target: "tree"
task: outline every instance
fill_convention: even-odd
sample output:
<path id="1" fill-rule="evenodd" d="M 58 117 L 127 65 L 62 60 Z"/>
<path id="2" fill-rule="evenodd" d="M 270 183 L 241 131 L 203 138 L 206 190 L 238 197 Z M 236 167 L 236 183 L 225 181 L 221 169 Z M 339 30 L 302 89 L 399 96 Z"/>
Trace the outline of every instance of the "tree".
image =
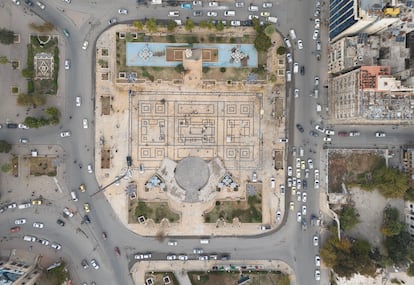
<path id="1" fill-rule="evenodd" d="M 225 26 L 224 25 L 222 21 L 218 21 L 217 25 L 216 26 L 216 30 L 219 31 L 223 31 Z"/>
<path id="2" fill-rule="evenodd" d="M 277 54 L 280 55 L 284 55 L 286 52 L 286 48 L 283 46 L 279 46 L 277 50 Z"/>
<path id="3" fill-rule="evenodd" d="M 0 43 L 7 45 L 13 44 L 14 42 L 14 32 L 10 30 L 8 30 L 4 28 L 0 29 Z"/>
<path id="4" fill-rule="evenodd" d="M 262 31 L 260 32 L 258 32 L 254 41 L 254 44 L 257 51 L 262 51 L 267 52 L 267 51 L 271 46 L 271 39 Z"/>
<path id="5" fill-rule="evenodd" d="M 181 73 L 185 71 L 183 64 L 178 64 L 175 68 L 175 69 L 177 73 Z"/>
<path id="6" fill-rule="evenodd" d="M 355 225 L 359 223 L 358 214 L 357 210 L 353 207 L 349 205 L 345 205 L 341 210 L 339 215 L 340 217 L 340 225 L 342 230 L 349 230 L 356 226 Z"/>
<path id="7" fill-rule="evenodd" d="M 56 118 L 60 117 L 60 113 L 59 109 L 58 109 L 55 107 L 50 107 L 45 110 L 45 113 L 51 117 L 58 117 Z"/>
<path id="8" fill-rule="evenodd" d="M 407 270 L 407 275 L 410 276 L 414 276 L 414 263 L 410 263 L 410 264 Z"/>
<path id="9" fill-rule="evenodd" d="M 275 31 L 275 29 L 273 25 L 268 25 L 264 30 L 264 31 L 267 36 L 271 36 Z"/>
<path id="10" fill-rule="evenodd" d="M 152 19 L 147 20 L 145 25 L 148 31 L 154 33 L 158 31 L 158 26 L 155 18 L 150 18 Z"/>
<path id="11" fill-rule="evenodd" d="M 143 23 L 140 21 L 134 21 L 133 24 L 133 26 L 137 29 L 141 31 L 143 28 Z"/>
<path id="12" fill-rule="evenodd" d="M 1 170 L 3 173 L 7 173 L 11 171 L 12 169 L 12 167 L 10 163 L 5 163 L 1 166 Z"/>
<path id="13" fill-rule="evenodd" d="M 202 28 L 208 28 L 209 26 L 209 25 L 208 21 L 203 21 L 205 20 L 199 22 L 199 27 Z"/>
<path id="14" fill-rule="evenodd" d="M 171 20 L 169 20 L 167 24 L 167 30 L 170 32 L 174 32 L 177 26 L 177 23 L 175 21 Z"/>
<path id="15" fill-rule="evenodd" d="M 38 118 L 28 116 L 28 117 L 25 118 L 24 123 L 27 127 L 32 128 L 37 128 L 39 127 L 39 123 L 37 119 Z"/>
<path id="16" fill-rule="evenodd" d="M 40 106 L 45 105 L 47 100 L 45 95 L 41 94 L 36 94 L 32 95 L 28 95 L 32 97 L 32 104 L 38 106 Z"/>
<path id="17" fill-rule="evenodd" d="M 29 106 L 33 104 L 32 97 L 31 95 L 21 93 L 21 94 L 18 95 L 17 100 L 17 104 L 21 106 Z"/>
<path id="18" fill-rule="evenodd" d="M 381 227 L 381 232 L 384 236 L 389 237 L 399 235 L 402 230 L 404 229 L 405 225 L 405 224 L 399 221 L 399 212 L 397 208 L 388 207 L 384 209 L 383 218 L 383 223 Z"/>
<path id="19" fill-rule="evenodd" d="M 22 76 L 26 78 L 33 78 L 34 76 L 34 70 L 30 68 L 26 68 L 22 70 Z"/>
<path id="20" fill-rule="evenodd" d="M 12 145 L 8 143 L 8 142 L 4 140 L 0 140 L 0 153 L 7 153 L 11 150 L 12 146 Z"/>
<path id="21" fill-rule="evenodd" d="M 404 195 L 404 200 L 408 200 L 409 201 L 414 202 L 414 188 L 410 187 L 409 190 L 408 188 Z"/>
<path id="22" fill-rule="evenodd" d="M 0 64 L 5 64 L 9 63 L 9 61 L 7 57 L 5 56 L 0 56 Z"/>
<path id="23" fill-rule="evenodd" d="M 195 26 L 194 22 L 190 19 L 188 19 L 185 23 L 185 30 L 190 31 L 192 31 L 193 30 Z"/>
<path id="24" fill-rule="evenodd" d="M 413 254 L 408 250 L 413 248 L 410 246 L 411 242 L 410 235 L 407 231 L 403 230 L 397 235 L 389 237 L 385 239 L 384 245 L 387 251 L 389 257 L 394 263 L 398 265 L 407 263 L 409 256 Z"/>

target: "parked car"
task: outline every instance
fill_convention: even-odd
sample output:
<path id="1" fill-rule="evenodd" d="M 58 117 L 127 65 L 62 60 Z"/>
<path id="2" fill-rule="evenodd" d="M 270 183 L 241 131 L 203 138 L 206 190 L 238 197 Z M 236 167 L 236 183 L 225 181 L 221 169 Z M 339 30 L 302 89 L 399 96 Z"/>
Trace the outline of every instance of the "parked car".
<path id="1" fill-rule="evenodd" d="M 219 14 L 215 11 L 208 11 L 207 14 L 207 16 L 211 17 L 215 17 Z"/>
<path id="2" fill-rule="evenodd" d="M 59 244 L 55 242 L 54 241 L 51 245 L 52 248 L 56 250 L 61 250 L 62 246 Z"/>
<path id="3" fill-rule="evenodd" d="M 101 267 L 99 265 L 98 262 L 94 259 L 92 259 L 91 262 L 92 267 L 97 270 Z"/>
<path id="4" fill-rule="evenodd" d="M 300 50 L 304 49 L 303 48 L 303 43 L 301 39 L 300 38 L 297 42 L 298 48 Z"/>
<path id="5" fill-rule="evenodd" d="M 218 7 L 219 5 L 219 3 L 214 1 L 210 2 L 208 4 L 209 7 Z"/>
<path id="6" fill-rule="evenodd" d="M 18 226 L 16 226 L 11 228 L 10 229 L 10 233 L 15 233 L 20 231 L 22 229 Z"/>
<path id="7" fill-rule="evenodd" d="M 21 219 L 16 219 L 14 222 L 14 224 L 19 225 L 26 224 L 26 221 L 28 221 L 24 218 L 19 218 Z"/>
<path id="8" fill-rule="evenodd" d="M 349 136 L 353 137 L 360 136 L 360 132 L 358 131 L 350 131 Z"/>
<path id="9" fill-rule="evenodd" d="M 123 8 L 119 8 L 121 9 L 118 9 L 118 14 L 123 15 L 127 15 L 128 14 L 128 10 Z"/>
<path id="10" fill-rule="evenodd" d="M 296 128 L 302 133 L 304 133 L 304 129 L 302 125 L 300 124 L 296 124 Z"/>
<path id="11" fill-rule="evenodd" d="M 82 49 L 85 50 L 87 50 L 89 43 L 87 40 L 85 40 L 82 45 Z"/>
<path id="12" fill-rule="evenodd" d="M 63 220 L 59 219 L 56 221 L 58 225 L 63 226 L 61 227 L 65 226 L 65 222 Z"/>
<path id="13" fill-rule="evenodd" d="M 377 138 L 380 137 L 386 137 L 386 133 L 381 131 L 377 131 L 375 134 L 375 135 Z"/>
<path id="14" fill-rule="evenodd" d="M 65 70 L 69 70 L 70 68 L 70 60 L 69 59 L 65 59 L 64 64 Z"/>
<path id="15" fill-rule="evenodd" d="M 40 229 L 44 228 L 44 224 L 40 222 L 34 222 L 33 225 L 34 228 L 39 228 Z"/>
<path id="16" fill-rule="evenodd" d="M 70 137 L 71 136 L 71 132 L 69 131 L 62 131 L 60 134 L 60 135 L 62 138 L 66 137 Z"/>

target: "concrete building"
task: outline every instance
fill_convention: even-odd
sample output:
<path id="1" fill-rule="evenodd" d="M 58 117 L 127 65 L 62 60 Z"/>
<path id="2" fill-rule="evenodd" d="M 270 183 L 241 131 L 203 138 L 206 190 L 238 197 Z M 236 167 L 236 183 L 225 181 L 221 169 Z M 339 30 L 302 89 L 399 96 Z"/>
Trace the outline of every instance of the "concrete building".
<path id="1" fill-rule="evenodd" d="M 345 36 L 355 35 L 361 33 L 373 34 L 385 29 L 389 26 L 399 21 L 398 16 L 400 12 L 399 8 L 388 4 L 388 6 L 384 6 L 384 1 L 378 0 L 330 0 L 329 31 L 329 37 L 331 42 L 334 42 Z"/>
<path id="2" fill-rule="evenodd" d="M 405 213 L 405 221 L 407 225 L 407 229 L 410 234 L 411 238 L 414 239 L 414 203 L 413 203 L 409 201 L 405 201 L 405 205 L 404 209 Z"/>
<path id="3" fill-rule="evenodd" d="M 329 109 L 330 119 L 343 123 L 367 123 L 381 120 L 388 123 L 393 123 L 412 120 L 414 115 L 414 87 L 404 87 L 400 81 L 391 76 L 391 69 L 387 66 L 362 66 L 359 68 L 330 79 L 328 91 L 329 97 Z"/>
<path id="4" fill-rule="evenodd" d="M 0 261 L 0 285 L 32 285 L 36 284 L 36 282 L 42 271 L 37 268 L 36 269 L 38 258 L 36 255 L 27 252 L 16 250 L 12 250 L 8 261 Z"/>
<path id="5" fill-rule="evenodd" d="M 409 177 L 411 186 L 414 187 L 414 146 L 408 146 L 403 149 L 402 156 L 403 166 L 403 170 L 408 176 Z"/>

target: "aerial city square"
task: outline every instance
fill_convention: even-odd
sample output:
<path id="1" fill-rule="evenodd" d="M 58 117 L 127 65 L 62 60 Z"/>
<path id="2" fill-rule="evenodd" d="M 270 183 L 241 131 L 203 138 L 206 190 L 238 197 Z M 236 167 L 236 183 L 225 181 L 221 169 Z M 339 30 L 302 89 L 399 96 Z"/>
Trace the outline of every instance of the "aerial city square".
<path id="1" fill-rule="evenodd" d="M 0 86 L 3 94 L 0 109 L 0 285 L 228 285 L 257 284 L 305 285 L 414 284 L 414 2 L 407 0 L 263 0 L 184 1 L 172 0 L 1 0 L 0 5 Z"/>

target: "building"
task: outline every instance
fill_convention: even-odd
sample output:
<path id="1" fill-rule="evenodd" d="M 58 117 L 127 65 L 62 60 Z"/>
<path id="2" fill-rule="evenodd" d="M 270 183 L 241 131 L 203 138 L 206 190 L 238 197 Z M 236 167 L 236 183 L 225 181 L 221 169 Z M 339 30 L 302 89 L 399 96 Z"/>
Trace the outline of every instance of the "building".
<path id="1" fill-rule="evenodd" d="M 400 81 L 391 76 L 391 70 L 389 66 L 361 66 L 361 67 L 335 77 L 330 79 L 328 90 L 329 100 L 330 119 L 343 123 L 363 123 L 372 122 L 380 120 L 384 122 L 393 123 L 412 120 L 414 116 L 414 87 L 404 87 Z"/>
<path id="2" fill-rule="evenodd" d="M 11 256 L 8 261 L 0 261 L 0 285 L 32 285 L 36 284 L 36 282 L 42 271 L 36 268 L 38 257 L 32 254 L 25 252 L 17 250 L 12 250 Z"/>
<path id="3" fill-rule="evenodd" d="M 397 7 L 389 4 L 383 6 L 384 1 L 378 0 L 330 0 L 329 15 L 329 37 L 331 42 L 334 42 L 345 36 L 356 35 L 359 33 L 373 34 L 385 29 L 389 26 L 399 21 L 398 16 L 401 10 Z"/>
<path id="4" fill-rule="evenodd" d="M 407 225 L 407 229 L 410 234 L 411 238 L 414 239 L 414 203 L 413 203 L 409 201 L 405 201 L 405 205 L 404 209 L 405 213 L 405 221 Z M 411 151 L 412 152 L 414 149 L 411 150 Z"/>
<path id="5" fill-rule="evenodd" d="M 403 170 L 408 176 L 409 177 L 411 186 L 414 187 L 414 146 L 408 146 L 403 149 L 402 157 L 403 165 Z"/>

